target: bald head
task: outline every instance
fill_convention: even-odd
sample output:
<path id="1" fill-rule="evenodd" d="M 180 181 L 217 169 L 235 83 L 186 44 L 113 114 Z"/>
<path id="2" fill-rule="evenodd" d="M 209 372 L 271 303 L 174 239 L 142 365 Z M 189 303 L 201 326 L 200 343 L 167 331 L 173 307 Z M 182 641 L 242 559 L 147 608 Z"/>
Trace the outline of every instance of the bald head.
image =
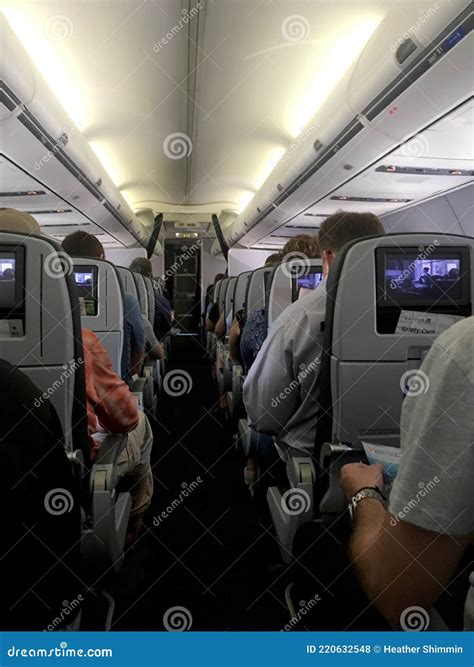
<path id="1" fill-rule="evenodd" d="M 0 208 L 0 231 L 10 231 L 29 235 L 32 234 L 40 234 L 40 227 L 36 220 L 29 214 L 15 209 L 7 208 Z"/>

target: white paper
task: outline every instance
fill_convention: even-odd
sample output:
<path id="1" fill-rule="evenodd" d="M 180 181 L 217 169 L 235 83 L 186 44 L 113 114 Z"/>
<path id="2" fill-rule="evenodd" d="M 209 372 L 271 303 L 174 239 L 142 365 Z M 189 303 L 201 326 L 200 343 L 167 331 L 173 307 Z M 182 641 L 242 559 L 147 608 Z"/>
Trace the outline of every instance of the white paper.
<path id="1" fill-rule="evenodd" d="M 458 321 L 464 318 L 459 316 L 447 315 L 433 313 L 428 313 L 406 310 L 402 310 L 400 314 L 395 333 L 400 334 L 422 334 L 436 337 L 442 333 Z"/>

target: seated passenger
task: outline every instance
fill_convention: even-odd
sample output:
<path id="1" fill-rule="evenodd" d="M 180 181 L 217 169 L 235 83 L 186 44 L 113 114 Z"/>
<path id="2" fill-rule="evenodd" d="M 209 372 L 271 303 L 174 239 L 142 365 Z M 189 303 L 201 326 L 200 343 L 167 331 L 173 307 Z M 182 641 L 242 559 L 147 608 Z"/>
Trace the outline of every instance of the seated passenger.
<path id="1" fill-rule="evenodd" d="M 164 352 L 163 347 L 156 337 L 152 326 L 150 322 L 146 316 L 142 315 L 143 322 L 144 326 L 145 338 L 145 353 L 148 358 L 152 360 L 159 360 L 164 358 Z"/>
<path id="2" fill-rule="evenodd" d="M 421 368 L 429 380 L 429 391 L 406 396 L 402 405 L 400 467 L 392 488 L 388 510 L 377 490 L 373 497 L 359 500 L 354 510 L 354 525 L 350 548 L 350 556 L 364 592 L 393 627 L 403 625 L 403 614 L 412 607 L 431 608 L 453 574 L 467 545 L 474 543 L 474 445 L 474 316 L 457 323 L 436 339 Z M 349 502 L 363 488 L 381 488 L 383 466 L 355 463 L 344 466 L 341 471 L 341 485 Z M 474 573 L 471 573 L 465 628 L 474 631 Z"/>
<path id="3" fill-rule="evenodd" d="M 168 334 L 172 328 L 172 315 L 171 306 L 169 300 L 155 289 L 154 291 L 155 299 L 155 311 L 153 328 L 159 341 Z M 152 266 L 150 260 L 140 257 L 133 260 L 129 267 L 131 271 L 137 273 L 154 280 Z"/>
<path id="4" fill-rule="evenodd" d="M 140 373 L 143 362 L 145 343 L 144 327 L 140 309 L 138 302 L 134 295 L 124 291 L 124 338 L 121 365 L 121 372 L 122 378 L 130 387 L 133 383 L 133 376 Z M 99 240 L 94 236 L 83 231 L 77 231 L 66 237 L 62 243 L 63 250 L 72 257 L 91 258 L 101 260 L 105 260 L 105 251 Z"/>
<path id="5" fill-rule="evenodd" d="M 340 211 L 330 216 L 321 223 L 319 234 L 319 246 L 322 254 L 324 279 L 314 291 L 291 304 L 274 322 L 244 384 L 244 400 L 249 418 L 257 431 L 274 435 L 280 455 L 286 460 L 289 448 L 306 452 L 313 450 L 318 417 L 319 369 L 326 309 L 326 278 L 332 262 L 338 251 L 347 243 L 355 239 L 385 233 L 382 224 L 376 216 L 370 213 L 356 213 Z"/>
<path id="6" fill-rule="evenodd" d="M 243 328 L 240 346 L 241 358 L 247 370 L 251 367 L 266 338 L 267 332 L 265 329 L 266 318 L 265 309 L 261 308 L 248 313 L 246 318 L 243 323 Z M 309 235 L 297 235 L 289 240 L 284 246 L 280 253 L 274 254 L 267 258 L 265 265 L 275 266 L 286 258 L 290 258 L 297 253 L 311 259 L 320 257 L 319 245 L 316 238 Z"/>
<path id="7" fill-rule="evenodd" d="M 138 408 L 135 398 L 127 386 L 113 371 L 109 356 L 94 333 L 87 329 L 82 329 L 82 336 L 86 385 L 88 432 L 91 460 L 95 459 L 100 448 L 100 440 L 99 427 L 103 432 L 118 433 L 128 432 L 128 446 L 123 450 L 116 464 L 117 479 L 127 478 L 130 483 L 130 491 L 132 498 L 132 508 L 129 529 L 128 541 L 132 541 L 140 529 L 143 514 L 150 504 L 153 491 L 153 480 L 150 464 L 150 457 L 152 442 L 152 431 L 147 418 Z M 31 216 L 14 210 L 13 214 L 0 212 L 0 230 L 6 230 L 29 234 L 39 234 L 40 230 L 37 221 Z M 95 238 L 86 235 L 99 243 Z"/>
<path id="8" fill-rule="evenodd" d="M 92 461 L 100 449 L 100 430 L 111 433 L 128 433 L 128 445 L 121 453 L 115 466 L 116 480 L 124 478 L 132 498 L 132 507 L 129 526 L 129 540 L 134 540 L 141 526 L 142 516 L 150 504 L 153 493 L 153 478 L 150 465 L 150 456 L 153 441 L 151 427 L 144 413 L 139 411 L 136 400 L 126 384 L 114 373 L 110 359 L 95 333 L 87 329 L 82 330 L 86 384 L 89 443 Z"/>

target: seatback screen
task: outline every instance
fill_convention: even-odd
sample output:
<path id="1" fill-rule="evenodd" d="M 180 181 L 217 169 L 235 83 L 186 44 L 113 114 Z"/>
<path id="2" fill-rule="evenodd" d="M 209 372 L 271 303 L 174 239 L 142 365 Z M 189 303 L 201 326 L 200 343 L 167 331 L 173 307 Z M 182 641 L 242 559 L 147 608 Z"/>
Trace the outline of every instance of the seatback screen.
<path id="1" fill-rule="evenodd" d="M 25 327 L 25 247 L 15 244 L 14 246 L 4 245 L 0 246 L 0 337 L 11 337 L 24 335 Z"/>
<path id="2" fill-rule="evenodd" d="M 293 302 L 309 293 L 309 291 L 316 289 L 322 281 L 323 276 L 321 267 L 312 267 L 309 271 L 303 275 L 294 277 L 292 287 L 292 300 Z"/>
<path id="3" fill-rule="evenodd" d="M 13 253 L 11 256 L 10 253 L 0 253 L 0 306 L 3 308 L 14 308 L 16 301 L 16 282 L 15 278 L 16 274 L 16 259 Z"/>
<path id="4" fill-rule="evenodd" d="M 83 266 L 75 268 L 74 272 L 75 282 L 77 287 L 78 295 L 81 306 L 81 315 L 86 316 L 97 316 L 98 312 L 98 268 L 95 266 Z"/>
<path id="5" fill-rule="evenodd" d="M 398 250 L 378 249 L 377 268 L 378 302 L 380 306 L 398 306 L 402 308 L 419 305 L 425 307 L 453 307 L 465 305 L 469 302 L 469 257 L 467 248 L 435 248 L 430 251 L 431 245 L 424 249 L 404 249 Z"/>

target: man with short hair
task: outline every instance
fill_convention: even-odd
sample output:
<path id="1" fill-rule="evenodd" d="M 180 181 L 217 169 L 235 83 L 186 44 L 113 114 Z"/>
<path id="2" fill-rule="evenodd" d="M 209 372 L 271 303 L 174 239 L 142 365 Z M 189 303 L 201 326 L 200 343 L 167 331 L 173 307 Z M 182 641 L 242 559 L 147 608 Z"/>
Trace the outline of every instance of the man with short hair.
<path id="1" fill-rule="evenodd" d="M 281 457 L 287 459 L 288 450 L 295 449 L 306 453 L 314 448 L 319 406 L 319 370 L 321 358 L 326 307 L 326 278 L 335 256 L 344 245 L 350 241 L 368 236 L 384 234 L 384 227 L 376 215 L 369 213 L 356 213 L 340 211 L 330 216 L 321 224 L 319 232 L 319 246 L 323 262 L 324 279 L 314 291 L 291 304 L 274 322 L 262 347 L 248 374 L 244 387 L 244 400 L 248 416 L 257 431 L 273 435 Z"/>
<path id="2" fill-rule="evenodd" d="M 124 291 L 124 338 L 121 365 L 121 376 L 128 385 L 132 385 L 132 376 L 140 373 L 145 351 L 145 336 L 143 320 L 138 302 L 134 295 Z M 63 250 L 72 257 L 83 257 L 104 260 L 106 255 L 103 246 L 95 236 L 83 231 L 76 231 L 65 238 L 62 243 Z"/>

